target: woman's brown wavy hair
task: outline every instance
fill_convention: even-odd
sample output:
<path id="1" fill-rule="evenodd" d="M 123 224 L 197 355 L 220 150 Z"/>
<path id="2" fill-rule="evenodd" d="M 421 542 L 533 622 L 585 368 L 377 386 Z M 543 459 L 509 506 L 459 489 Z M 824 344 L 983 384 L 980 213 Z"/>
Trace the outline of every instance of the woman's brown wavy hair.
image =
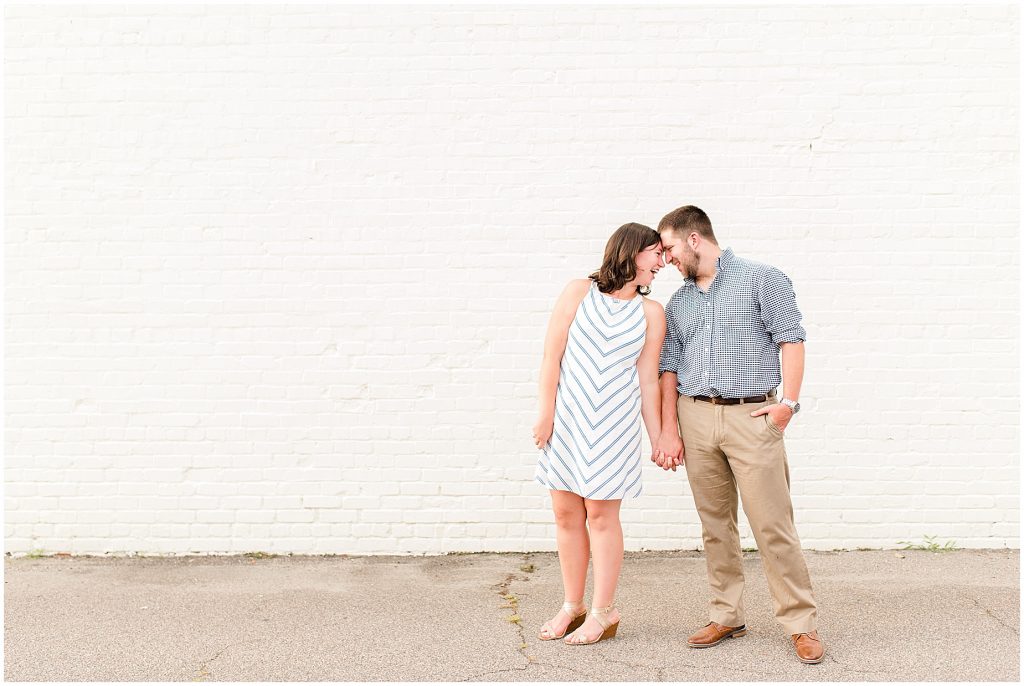
<path id="1" fill-rule="evenodd" d="M 628 282 L 636 277 L 636 258 L 639 253 L 650 246 L 660 243 L 660 235 L 650 227 L 636 223 L 627 223 L 617 229 L 611 236 L 607 242 L 601 267 L 595 272 L 589 275 L 590 279 L 596 282 L 601 292 L 609 294 L 621 288 Z M 648 295 L 652 290 L 647 286 L 637 286 L 637 292 L 642 295 Z"/>

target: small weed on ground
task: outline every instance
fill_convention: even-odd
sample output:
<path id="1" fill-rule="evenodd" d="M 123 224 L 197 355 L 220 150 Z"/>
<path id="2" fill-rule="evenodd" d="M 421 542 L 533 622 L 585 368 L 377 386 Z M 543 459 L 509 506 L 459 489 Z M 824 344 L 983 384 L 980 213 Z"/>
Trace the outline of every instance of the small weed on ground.
<path id="1" fill-rule="evenodd" d="M 897 543 L 904 546 L 902 550 L 922 550 L 935 553 L 940 552 L 947 552 L 957 550 L 955 541 L 951 540 L 943 544 L 938 543 L 935 536 L 926 536 L 924 538 L 924 543 L 918 544 L 906 541 L 898 541 Z"/>

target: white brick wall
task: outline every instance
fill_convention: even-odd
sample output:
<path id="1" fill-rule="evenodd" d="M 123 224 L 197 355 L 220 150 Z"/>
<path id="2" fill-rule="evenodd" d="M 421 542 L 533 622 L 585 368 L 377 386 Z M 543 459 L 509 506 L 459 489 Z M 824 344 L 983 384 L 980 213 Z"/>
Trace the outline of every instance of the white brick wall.
<path id="1" fill-rule="evenodd" d="M 608 234 L 626 220 L 652 224 L 679 204 L 694 203 L 709 211 L 725 246 L 783 268 L 794 280 L 809 336 L 804 405 L 788 439 L 798 525 L 807 548 L 884 547 L 930 535 L 968 547 L 1018 547 L 1018 10 L 1013 6 L 558 8 L 143 6 L 10 6 L 6 11 L 6 401 L 6 551 L 380 553 L 554 549 L 547 495 L 531 479 L 536 454 L 529 440 L 543 333 L 550 307 L 565 282 L 595 267 Z M 683 472 L 668 476 L 651 465 L 645 473 L 645 496 L 623 507 L 628 548 L 696 548 L 701 534 Z M 664 303 L 682 280 L 664 271 L 654 293 Z"/>

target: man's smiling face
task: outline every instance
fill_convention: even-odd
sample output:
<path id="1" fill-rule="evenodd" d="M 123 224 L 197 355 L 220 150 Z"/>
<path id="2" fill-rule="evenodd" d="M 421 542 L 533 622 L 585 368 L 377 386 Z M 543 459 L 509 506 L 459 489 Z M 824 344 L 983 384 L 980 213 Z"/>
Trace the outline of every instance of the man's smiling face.
<path id="1" fill-rule="evenodd" d="M 673 229 L 666 229 L 660 232 L 666 261 L 676 266 L 683 278 L 696 279 L 699 259 L 695 250 Z"/>

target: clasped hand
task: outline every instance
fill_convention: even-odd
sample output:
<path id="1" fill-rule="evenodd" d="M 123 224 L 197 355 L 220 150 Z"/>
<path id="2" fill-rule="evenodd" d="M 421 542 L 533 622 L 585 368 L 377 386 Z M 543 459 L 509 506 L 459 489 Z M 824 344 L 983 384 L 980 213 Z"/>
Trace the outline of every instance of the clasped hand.
<path id="1" fill-rule="evenodd" d="M 674 430 L 662 433 L 652 446 L 652 461 L 665 470 L 676 471 L 677 467 L 684 464 L 685 460 L 684 455 L 685 451 L 683 441 Z"/>

